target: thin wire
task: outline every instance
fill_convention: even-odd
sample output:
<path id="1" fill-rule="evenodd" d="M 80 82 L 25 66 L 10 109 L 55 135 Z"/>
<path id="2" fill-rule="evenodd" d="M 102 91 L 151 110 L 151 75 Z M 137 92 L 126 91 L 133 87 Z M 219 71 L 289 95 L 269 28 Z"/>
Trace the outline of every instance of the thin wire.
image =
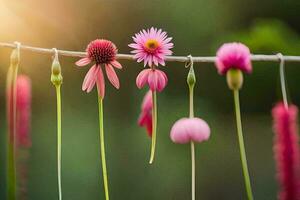
<path id="1" fill-rule="evenodd" d="M 286 86 L 285 71 L 285 67 L 284 63 L 285 64 L 283 55 L 280 53 L 277 54 L 277 55 L 280 61 L 280 79 L 282 95 L 284 104 L 287 109 L 288 107 L 287 93 Z"/>
<path id="2" fill-rule="evenodd" d="M 279 60 L 278 56 L 276 55 L 251 55 L 251 60 L 254 61 L 278 62 Z M 35 52 L 46 54 L 53 54 L 53 50 L 51 49 L 35 47 L 24 45 L 20 45 L 20 49 Z M 63 50 L 57 50 L 59 55 L 63 56 L 76 57 L 84 57 L 87 55 L 86 52 L 73 51 Z M 193 61 L 195 62 L 210 63 L 214 63 L 217 57 L 213 56 L 196 56 L 198 57 L 193 57 Z M 166 56 L 166 61 L 181 62 L 188 62 L 189 58 L 186 56 Z M 283 56 L 285 62 L 300 62 L 300 56 Z M 134 60 L 133 55 L 129 54 L 117 54 L 116 58 L 118 59 L 129 60 Z M 6 43 L 0 42 L 0 47 L 9 48 L 16 48 L 16 44 L 12 43 Z"/>

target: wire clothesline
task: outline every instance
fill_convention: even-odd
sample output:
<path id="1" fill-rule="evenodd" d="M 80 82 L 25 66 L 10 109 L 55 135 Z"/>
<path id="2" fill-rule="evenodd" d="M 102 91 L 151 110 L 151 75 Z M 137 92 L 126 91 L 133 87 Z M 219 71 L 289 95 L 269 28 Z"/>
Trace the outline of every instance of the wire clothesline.
<path id="1" fill-rule="evenodd" d="M 251 60 L 254 61 L 264 61 L 277 62 L 282 60 L 280 59 L 282 59 L 287 62 L 300 62 L 300 56 L 284 56 L 280 57 L 276 54 L 277 55 L 272 55 L 252 54 L 251 56 Z M 53 54 L 54 52 L 53 48 L 43 48 L 30 46 L 21 44 L 20 47 L 21 50 L 25 50 L 46 54 Z M 71 57 L 84 57 L 86 56 L 86 52 L 75 51 L 63 50 L 58 50 L 57 48 L 57 52 L 59 55 Z M 192 56 L 193 62 L 204 63 L 211 63 L 215 62 L 216 57 L 214 56 Z M 166 61 L 181 62 L 189 62 L 191 58 L 187 56 L 166 56 Z M 129 54 L 117 54 L 117 59 L 130 60 L 134 60 L 133 55 Z M 11 48 L 15 48 L 17 47 L 16 43 L 8 43 L 0 42 L 0 47 Z"/>

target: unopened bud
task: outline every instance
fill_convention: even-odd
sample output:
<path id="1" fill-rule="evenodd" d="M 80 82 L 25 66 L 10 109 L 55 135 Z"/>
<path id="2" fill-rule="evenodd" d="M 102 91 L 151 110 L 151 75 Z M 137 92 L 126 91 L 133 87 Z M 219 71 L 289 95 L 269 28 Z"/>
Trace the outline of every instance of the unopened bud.
<path id="1" fill-rule="evenodd" d="M 196 79 L 194 71 L 193 66 L 191 66 L 187 77 L 187 82 L 189 86 L 190 87 L 194 87 L 195 83 L 196 83 Z"/>
<path id="2" fill-rule="evenodd" d="M 243 84 L 243 74 L 241 70 L 237 69 L 232 69 L 228 70 L 226 75 L 228 87 L 232 90 L 237 90 L 241 89 L 241 88 Z"/>
<path id="3" fill-rule="evenodd" d="M 51 71 L 52 71 L 51 76 L 51 82 L 56 86 L 61 85 L 63 80 L 63 78 L 61 74 L 61 67 L 58 59 L 56 57 L 53 61 Z"/>

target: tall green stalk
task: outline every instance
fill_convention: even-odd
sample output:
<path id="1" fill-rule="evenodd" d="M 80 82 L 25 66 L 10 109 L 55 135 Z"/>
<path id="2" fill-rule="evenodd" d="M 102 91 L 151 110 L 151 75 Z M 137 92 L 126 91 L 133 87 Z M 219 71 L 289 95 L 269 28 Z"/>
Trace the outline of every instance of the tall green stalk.
<path id="1" fill-rule="evenodd" d="M 247 163 L 245 148 L 243 136 L 242 127 L 241 117 L 240 110 L 239 95 L 239 91 L 238 89 L 234 89 L 233 91 L 235 108 L 237 129 L 239 145 L 240 150 L 240 154 L 242 165 L 243 172 L 244 176 L 245 185 L 247 194 L 248 200 L 253 200 L 253 197 L 251 185 L 249 173 Z"/>
<path id="2" fill-rule="evenodd" d="M 56 87 L 57 105 L 57 161 L 58 179 L 58 184 L 59 196 L 59 200 L 62 200 L 62 196 L 61 171 L 61 142 L 62 138 L 61 131 L 61 93 L 60 89 L 61 87 L 62 86 L 58 85 L 54 87 Z"/>
<path id="3" fill-rule="evenodd" d="M 154 160 L 155 155 L 156 143 L 157 124 L 157 100 L 156 91 L 152 91 L 152 100 L 153 104 L 152 109 L 152 133 L 151 150 L 150 159 L 149 163 L 152 164 Z"/>
<path id="4" fill-rule="evenodd" d="M 16 149 L 15 151 L 16 145 L 16 82 L 18 70 L 20 59 L 20 53 L 19 44 L 17 44 L 17 48 L 12 51 L 11 57 L 11 61 L 9 69 L 8 69 L 6 86 L 7 88 L 7 105 L 8 127 L 8 138 L 7 160 L 8 158 L 7 165 L 7 196 L 8 200 L 16 200 L 16 162 L 15 155 Z"/>
<path id="5" fill-rule="evenodd" d="M 104 133 L 103 116 L 103 100 L 98 94 L 98 101 L 99 117 L 99 121 L 100 139 L 100 146 L 101 156 L 102 166 L 103 180 L 104 184 L 105 196 L 106 200 L 109 200 L 109 194 L 108 183 L 108 179 L 106 163 L 105 146 Z M 99 94 L 99 92 L 97 93 Z M 98 89 L 99 91 L 99 88 Z"/>
<path id="6" fill-rule="evenodd" d="M 190 60 L 190 69 L 187 77 L 187 81 L 189 88 L 189 118 L 193 118 L 194 116 L 194 88 L 196 81 L 196 79 L 193 67 L 193 61 L 191 56 L 189 56 Z M 192 140 L 190 144 L 191 148 L 191 168 L 192 192 L 192 200 L 195 200 L 196 198 L 196 193 L 195 189 L 196 181 L 195 175 L 196 177 L 195 170 L 196 166 L 195 159 L 195 146 L 193 141 Z"/>
<path id="7" fill-rule="evenodd" d="M 54 59 L 52 65 L 51 81 L 55 87 L 56 92 L 57 112 L 57 172 L 58 190 L 59 200 L 62 200 L 62 191 L 61 164 L 61 151 L 62 141 L 61 114 L 61 87 L 63 80 L 63 78 L 61 72 L 61 67 L 58 58 L 58 53 L 56 49 L 53 49 L 55 53 Z"/>

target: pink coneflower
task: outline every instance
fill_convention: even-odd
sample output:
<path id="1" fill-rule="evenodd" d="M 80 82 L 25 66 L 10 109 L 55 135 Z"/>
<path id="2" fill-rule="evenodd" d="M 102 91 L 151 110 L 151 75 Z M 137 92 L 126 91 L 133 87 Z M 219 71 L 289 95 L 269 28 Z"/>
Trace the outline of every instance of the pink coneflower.
<path id="1" fill-rule="evenodd" d="M 152 96 L 151 91 L 148 91 L 145 96 L 143 100 L 143 102 L 141 108 L 141 113 L 138 120 L 138 124 L 141 126 L 145 127 L 149 136 L 151 137 L 152 135 L 152 109 L 153 105 L 152 100 Z"/>
<path id="2" fill-rule="evenodd" d="M 200 143 L 200 142 L 208 140 L 210 136 L 210 129 L 207 123 L 203 120 L 199 118 L 183 118 L 177 121 L 172 127 L 170 134 L 171 140 L 175 143 L 183 144 L 191 142 L 196 142 Z"/>
<path id="3" fill-rule="evenodd" d="M 17 144 L 24 147 L 31 147 L 30 130 L 31 106 L 31 82 L 29 77 L 25 75 L 20 75 L 17 77 L 16 88 L 16 102 L 17 118 L 16 122 Z"/>
<path id="4" fill-rule="evenodd" d="M 136 50 L 131 51 L 131 53 L 135 54 L 134 57 L 137 61 L 138 62 L 144 61 L 144 66 L 148 65 L 147 64 L 151 67 L 154 65 L 158 66 L 158 64 L 165 65 L 165 56 L 172 55 L 172 51 L 170 49 L 174 47 L 173 43 L 169 42 L 173 39 L 170 37 L 168 37 L 166 32 L 162 31 L 162 29 L 158 29 L 152 27 L 152 28 L 145 30 L 143 30 L 133 36 L 134 43 L 129 44 L 129 48 L 130 47 Z"/>
<path id="5" fill-rule="evenodd" d="M 235 42 L 233 43 L 226 43 L 224 44 L 218 49 L 216 57 L 216 63 L 215 63 L 218 70 L 219 74 L 223 75 L 226 74 L 229 69 L 238 69 L 242 71 L 248 73 L 252 73 L 251 56 L 250 51 L 248 47 L 241 43 L 237 43 Z"/>
<path id="6" fill-rule="evenodd" d="M 105 83 L 103 74 L 102 67 L 105 67 L 106 73 L 108 78 L 111 83 L 115 88 L 119 89 L 120 85 L 118 77 L 113 67 L 120 69 L 122 68 L 122 65 L 116 60 L 117 50 L 116 46 L 111 41 L 102 39 L 98 39 L 89 43 L 86 50 L 87 54 L 87 57 L 83 58 L 76 62 L 76 66 L 84 66 L 94 62 L 95 64 L 91 67 L 86 75 L 82 85 L 82 90 L 89 93 L 93 88 L 96 83 L 99 95 L 104 99 L 105 91 Z"/>
<path id="7" fill-rule="evenodd" d="M 165 64 L 165 57 L 172 54 L 171 47 L 172 49 L 174 45 L 170 42 L 172 38 L 167 36 L 167 33 L 158 28 L 152 28 L 145 30 L 143 30 L 133 36 L 134 43 L 128 45 L 135 50 L 131 51 L 134 55 L 133 57 L 139 62 L 144 61 L 144 68 L 148 63 L 149 69 L 145 69 L 140 72 L 136 79 L 137 87 L 141 89 L 143 87 L 147 84 L 152 92 L 152 101 L 153 105 L 151 115 L 152 113 L 152 134 L 151 132 L 152 139 L 150 161 L 149 160 L 150 165 L 153 162 L 154 158 L 156 142 L 157 115 L 156 91 L 160 92 L 164 89 L 167 84 L 168 80 L 167 75 L 162 71 L 155 68 L 160 64 L 164 66 Z M 148 120 L 149 125 L 150 120 Z"/>
<path id="8" fill-rule="evenodd" d="M 296 106 L 292 105 L 286 108 L 283 103 L 279 103 L 273 108 L 272 113 L 274 121 L 274 126 L 273 126 L 275 134 L 274 147 L 275 158 L 277 163 L 277 175 L 279 182 L 281 190 L 278 196 L 278 199 L 283 200 L 300 200 L 300 169 L 299 144 L 297 121 L 298 110 Z"/>

